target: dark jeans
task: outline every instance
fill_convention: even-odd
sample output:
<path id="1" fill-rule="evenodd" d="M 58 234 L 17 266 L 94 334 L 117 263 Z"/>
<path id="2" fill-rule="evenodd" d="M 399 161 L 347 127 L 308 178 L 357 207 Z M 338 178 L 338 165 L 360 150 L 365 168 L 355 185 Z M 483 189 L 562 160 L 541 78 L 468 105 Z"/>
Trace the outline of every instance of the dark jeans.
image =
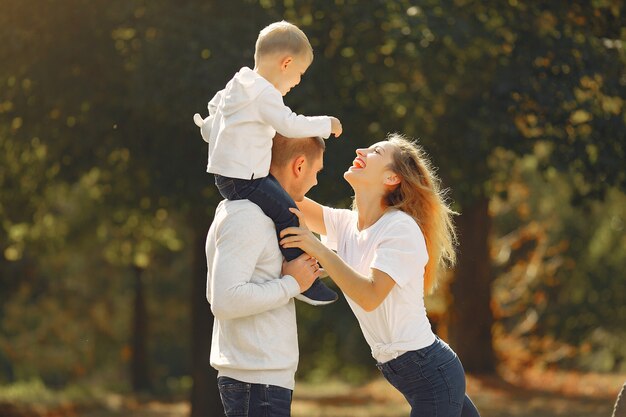
<path id="1" fill-rule="evenodd" d="M 284 229 L 288 227 L 299 227 L 299 222 L 297 216 L 289 211 L 290 207 L 297 208 L 294 201 L 271 174 L 266 177 L 248 180 L 231 178 L 222 176 L 215 174 L 215 183 L 222 197 L 231 200 L 236 200 L 247 199 L 259 206 L 266 215 L 271 218 L 276 227 L 277 235 Z M 280 247 L 281 252 L 287 261 L 291 261 L 304 253 L 300 248 L 286 248 Z"/>
<path id="2" fill-rule="evenodd" d="M 411 417 L 479 417 L 478 411 L 465 392 L 465 374 L 461 363 L 454 351 L 444 342 L 437 338 L 433 345 L 414 351 L 407 352 L 397 358 L 385 363 L 377 365 L 387 380 L 404 395 L 411 407 Z"/>
<path id="3" fill-rule="evenodd" d="M 218 377 L 218 386 L 226 417 L 291 417 L 292 390 L 285 388 L 271 385 L 246 383 L 227 377 Z"/>

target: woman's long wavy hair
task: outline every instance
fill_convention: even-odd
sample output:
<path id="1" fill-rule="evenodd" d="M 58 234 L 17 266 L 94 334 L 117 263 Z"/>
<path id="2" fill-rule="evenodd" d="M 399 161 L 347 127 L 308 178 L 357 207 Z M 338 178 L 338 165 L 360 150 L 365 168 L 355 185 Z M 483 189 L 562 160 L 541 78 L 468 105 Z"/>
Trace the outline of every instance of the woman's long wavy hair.
<path id="1" fill-rule="evenodd" d="M 386 206 L 400 210 L 411 216 L 420 227 L 425 238 L 429 259 L 425 269 L 424 282 L 425 294 L 430 293 L 436 288 L 438 277 L 443 267 L 450 267 L 454 265 L 456 260 L 455 246 L 457 242 L 457 238 L 452 216 L 458 214 L 449 207 L 446 196 L 447 190 L 440 189 L 440 182 L 423 148 L 414 141 L 409 140 L 400 134 L 394 133 L 388 136 L 387 140 L 396 147 L 390 169 L 401 178 L 401 182 L 384 197 L 384 202 Z"/>

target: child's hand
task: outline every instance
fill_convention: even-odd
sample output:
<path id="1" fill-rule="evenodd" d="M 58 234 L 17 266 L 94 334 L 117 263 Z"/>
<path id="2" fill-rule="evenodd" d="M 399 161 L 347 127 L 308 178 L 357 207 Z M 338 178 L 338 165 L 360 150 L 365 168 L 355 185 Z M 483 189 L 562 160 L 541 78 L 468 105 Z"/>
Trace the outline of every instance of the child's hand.
<path id="1" fill-rule="evenodd" d="M 332 117 L 330 117 L 331 123 L 331 133 L 335 135 L 335 137 L 339 137 L 342 133 L 342 125 L 338 118 Z"/>

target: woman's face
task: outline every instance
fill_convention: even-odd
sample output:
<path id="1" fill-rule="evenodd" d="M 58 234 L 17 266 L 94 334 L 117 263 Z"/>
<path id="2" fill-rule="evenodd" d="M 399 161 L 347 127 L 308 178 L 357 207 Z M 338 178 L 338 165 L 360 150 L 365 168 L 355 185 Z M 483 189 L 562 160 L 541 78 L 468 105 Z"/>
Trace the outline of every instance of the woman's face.
<path id="1" fill-rule="evenodd" d="M 356 150 L 356 157 L 353 162 L 351 167 L 344 174 L 344 178 L 356 191 L 356 187 L 362 185 L 379 188 L 383 192 L 386 186 L 391 185 L 390 178 L 397 177 L 389 168 L 393 160 L 393 154 L 395 150 L 395 145 L 387 141 L 381 141 L 370 146 L 369 148 Z"/>

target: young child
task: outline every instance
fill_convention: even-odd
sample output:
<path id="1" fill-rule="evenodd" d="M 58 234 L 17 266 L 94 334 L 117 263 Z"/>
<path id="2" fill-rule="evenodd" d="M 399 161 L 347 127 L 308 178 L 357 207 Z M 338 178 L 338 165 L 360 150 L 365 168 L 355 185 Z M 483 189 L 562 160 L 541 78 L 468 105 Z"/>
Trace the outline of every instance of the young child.
<path id="1" fill-rule="evenodd" d="M 255 203 L 274 221 L 278 234 L 283 228 L 300 225 L 296 215 L 288 211 L 290 207 L 297 208 L 293 200 L 269 172 L 271 157 L 272 140 L 276 132 L 288 138 L 312 137 L 317 136 L 326 139 L 333 133 L 337 138 L 342 132 L 342 126 L 338 118 L 327 116 L 309 117 L 293 113 L 284 103 L 282 97 L 298 84 L 313 60 L 313 51 L 308 39 L 300 29 L 291 23 L 281 21 L 269 25 L 261 31 L 256 42 L 254 71 L 246 67 L 241 68 L 222 90 L 217 93 L 208 104 L 209 116 L 204 119 L 198 114 L 194 114 L 194 121 L 201 129 L 202 138 L 210 145 L 207 172 L 214 174 L 216 185 L 222 197 L 232 200 L 247 199 Z M 313 305 L 329 304 L 337 300 L 337 294 L 317 279 L 311 287 L 296 298 Z M 299 248 L 280 248 L 287 261 L 291 261 L 303 253 Z"/>

